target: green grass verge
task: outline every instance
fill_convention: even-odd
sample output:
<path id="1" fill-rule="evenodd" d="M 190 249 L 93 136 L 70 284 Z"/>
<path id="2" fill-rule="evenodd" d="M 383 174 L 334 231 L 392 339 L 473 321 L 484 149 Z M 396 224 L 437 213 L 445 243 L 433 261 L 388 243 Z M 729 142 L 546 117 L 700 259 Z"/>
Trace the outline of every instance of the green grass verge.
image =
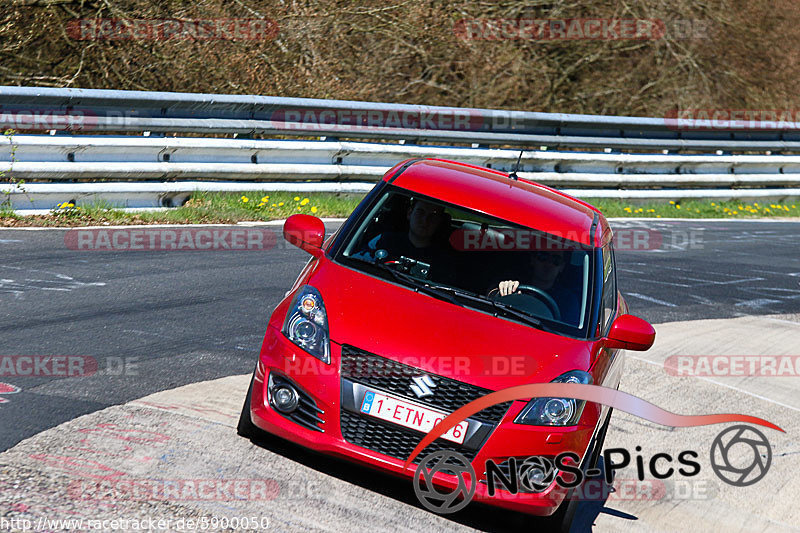
<path id="1" fill-rule="evenodd" d="M 663 218 L 755 218 L 778 217 L 800 217 L 800 202 L 779 204 L 770 201 L 765 202 L 749 203 L 730 201 L 723 202 L 707 200 L 694 200 L 682 202 L 652 202 L 644 204 L 604 199 L 587 199 L 588 202 L 596 206 L 607 217 L 640 217 Z"/>
<path id="2" fill-rule="evenodd" d="M 109 204 L 99 203 L 77 207 L 70 204 L 64 204 L 54 209 L 47 215 L 21 217 L 8 209 L 0 209 L 0 226 L 71 226 L 94 225 L 157 224 L 233 223 L 241 221 L 265 221 L 285 218 L 296 213 L 304 213 L 322 217 L 347 217 L 365 195 L 349 193 L 329 193 L 251 192 L 247 193 L 198 193 L 184 206 L 164 211 L 130 213 L 117 209 Z M 683 202 L 656 202 L 634 205 L 628 202 L 604 199 L 587 199 L 608 217 L 695 218 L 737 218 L 800 217 L 800 204 L 717 202 L 702 200 Z"/>
<path id="3" fill-rule="evenodd" d="M 100 203 L 78 206 L 63 203 L 48 214 L 20 217 L 9 212 L 0 212 L 0 226 L 70 226 L 93 225 L 220 223 L 235 223 L 241 221 L 266 221 L 285 218 L 293 214 L 302 213 L 323 217 L 347 217 L 365 195 L 348 193 L 311 193 L 307 194 L 287 192 L 209 193 L 196 193 L 184 206 L 162 211 L 127 212 L 108 204 Z"/>

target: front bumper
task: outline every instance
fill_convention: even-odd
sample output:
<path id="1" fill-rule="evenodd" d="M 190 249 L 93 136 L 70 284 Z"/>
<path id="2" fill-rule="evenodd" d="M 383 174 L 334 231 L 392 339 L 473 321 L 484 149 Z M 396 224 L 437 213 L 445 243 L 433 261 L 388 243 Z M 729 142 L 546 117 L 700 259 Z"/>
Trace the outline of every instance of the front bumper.
<path id="1" fill-rule="evenodd" d="M 352 402 L 343 396 L 343 382 L 340 372 L 342 346 L 331 342 L 331 365 L 326 365 L 293 344 L 276 328 L 268 326 L 255 376 L 251 399 L 251 419 L 260 429 L 316 451 L 355 461 L 380 470 L 413 479 L 417 464 L 404 468 L 407 447 L 392 448 L 395 457 L 347 441 L 346 434 L 352 439 L 353 431 L 342 432 L 342 424 L 351 424 L 354 418 L 362 418 L 365 425 L 373 423 L 371 417 L 352 412 Z M 481 446 L 467 454 L 479 480 L 484 479 L 486 460 L 490 459 L 499 464 L 510 457 L 555 456 L 562 452 L 571 451 L 583 457 L 593 436 L 600 411 L 587 403 L 580 425 L 566 428 L 526 426 L 512 423 L 527 402 L 518 401 L 513 403 L 497 426 L 489 428 L 488 435 L 481 439 Z M 516 511 L 542 516 L 552 514 L 564 499 L 567 491 L 555 483 L 543 492 L 535 493 L 519 492 L 514 494 L 500 488 L 490 497 L 486 483 L 478 482 L 473 500 Z M 291 419 L 271 406 L 267 384 L 270 374 L 287 378 L 315 403 L 321 423 L 312 428 Z M 434 478 L 434 483 L 445 489 L 454 489 L 457 485 L 457 477 L 439 473 Z M 399 426 L 391 430 L 401 432 L 416 445 L 423 435 Z M 459 445 L 438 439 L 434 444 L 443 442 L 445 446 L 461 453 Z M 429 447 L 419 457 L 432 451 Z"/>

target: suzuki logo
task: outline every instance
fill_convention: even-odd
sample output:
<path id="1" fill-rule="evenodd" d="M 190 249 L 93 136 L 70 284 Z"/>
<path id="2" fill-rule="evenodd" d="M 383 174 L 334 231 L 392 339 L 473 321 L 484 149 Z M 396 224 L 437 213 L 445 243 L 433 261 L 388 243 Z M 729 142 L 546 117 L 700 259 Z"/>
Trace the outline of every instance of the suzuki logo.
<path id="1" fill-rule="evenodd" d="M 430 389 L 436 388 L 436 385 L 432 378 L 428 375 L 424 375 L 420 376 L 415 376 L 411 378 L 413 383 L 409 386 L 416 396 L 420 399 L 433 396 L 434 392 Z"/>

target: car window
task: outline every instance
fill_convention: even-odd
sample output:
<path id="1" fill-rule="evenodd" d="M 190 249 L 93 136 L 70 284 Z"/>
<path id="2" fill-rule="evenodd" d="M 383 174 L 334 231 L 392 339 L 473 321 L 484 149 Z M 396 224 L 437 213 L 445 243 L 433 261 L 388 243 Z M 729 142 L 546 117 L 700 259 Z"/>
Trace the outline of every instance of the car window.
<path id="1" fill-rule="evenodd" d="M 610 326 L 610 322 L 614 315 L 616 308 L 616 295 L 617 297 L 615 267 L 613 250 L 610 245 L 606 245 L 602 250 L 603 264 L 603 279 L 602 302 L 601 330 L 606 333 Z"/>
<path id="2" fill-rule="evenodd" d="M 335 259 L 352 268 L 416 289 L 414 283 L 453 289 L 478 297 L 487 303 L 450 294 L 460 305 L 471 306 L 497 314 L 490 304 L 494 301 L 546 324 L 548 328 L 583 337 L 593 284 L 589 282 L 594 255 L 592 249 L 575 242 L 427 197 L 415 196 L 402 189 L 391 187 L 365 210 L 366 214 L 341 246 Z M 500 283 L 509 281 L 517 282 L 517 291 L 507 295 L 500 294 Z"/>

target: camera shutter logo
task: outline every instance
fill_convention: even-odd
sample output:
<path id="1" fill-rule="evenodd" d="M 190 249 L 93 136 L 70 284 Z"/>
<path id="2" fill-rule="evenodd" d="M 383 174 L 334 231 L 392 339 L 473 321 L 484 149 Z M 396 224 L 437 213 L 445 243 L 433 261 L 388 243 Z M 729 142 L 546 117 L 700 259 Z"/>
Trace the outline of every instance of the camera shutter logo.
<path id="1" fill-rule="evenodd" d="M 21 390 L 20 388 L 10 384 L 0 382 L 0 394 L 2 395 L 19 393 Z M 0 404 L 9 402 L 8 400 L 0 395 Z"/>
<path id="2" fill-rule="evenodd" d="M 519 489 L 524 491 L 537 493 L 546 490 L 555 481 L 557 470 L 552 460 L 546 457 L 536 456 L 530 456 L 517 466 L 519 476 L 518 481 Z"/>
<path id="3" fill-rule="evenodd" d="M 416 495 L 421 504 L 427 509 L 439 514 L 449 514 L 462 509 L 471 501 L 476 489 L 476 476 L 471 464 L 467 458 L 457 452 L 446 450 L 440 450 L 423 457 L 415 470 L 413 486 Z M 456 486 L 451 492 L 441 492 L 433 485 L 433 477 L 440 472 L 456 476 L 458 481 Z M 425 486 L 421 487 L 420 478 L 424 479 Z M 468 480 L 464 478 L 468 475 Z"/>
<path id="4" fill-rule="evenodd" d="M 721 432 L 714 440 L 711 448 L 710 457 L 712 469 L 722 481 L 734 486 L 743 487 L 751 485 L 762 479 L 770 468 L 772 457 L 772 451 L 771 446 L 764 434 L 751 426 L 743 425 L 736 425 Z M 744 465 L 742 459 L 749 460 L 749 464 Z"/>
<path id="5" fill-rule="evenodd" d="M 421 399 L 430 397 L 434 395 L 433 389 L 436 388 L 436 384 L 429 375 L 424 375 L 420 376 L 416 376 L 412 377 L 412 382 L 410 386 L 411 389 L 417 397 Z"/>

